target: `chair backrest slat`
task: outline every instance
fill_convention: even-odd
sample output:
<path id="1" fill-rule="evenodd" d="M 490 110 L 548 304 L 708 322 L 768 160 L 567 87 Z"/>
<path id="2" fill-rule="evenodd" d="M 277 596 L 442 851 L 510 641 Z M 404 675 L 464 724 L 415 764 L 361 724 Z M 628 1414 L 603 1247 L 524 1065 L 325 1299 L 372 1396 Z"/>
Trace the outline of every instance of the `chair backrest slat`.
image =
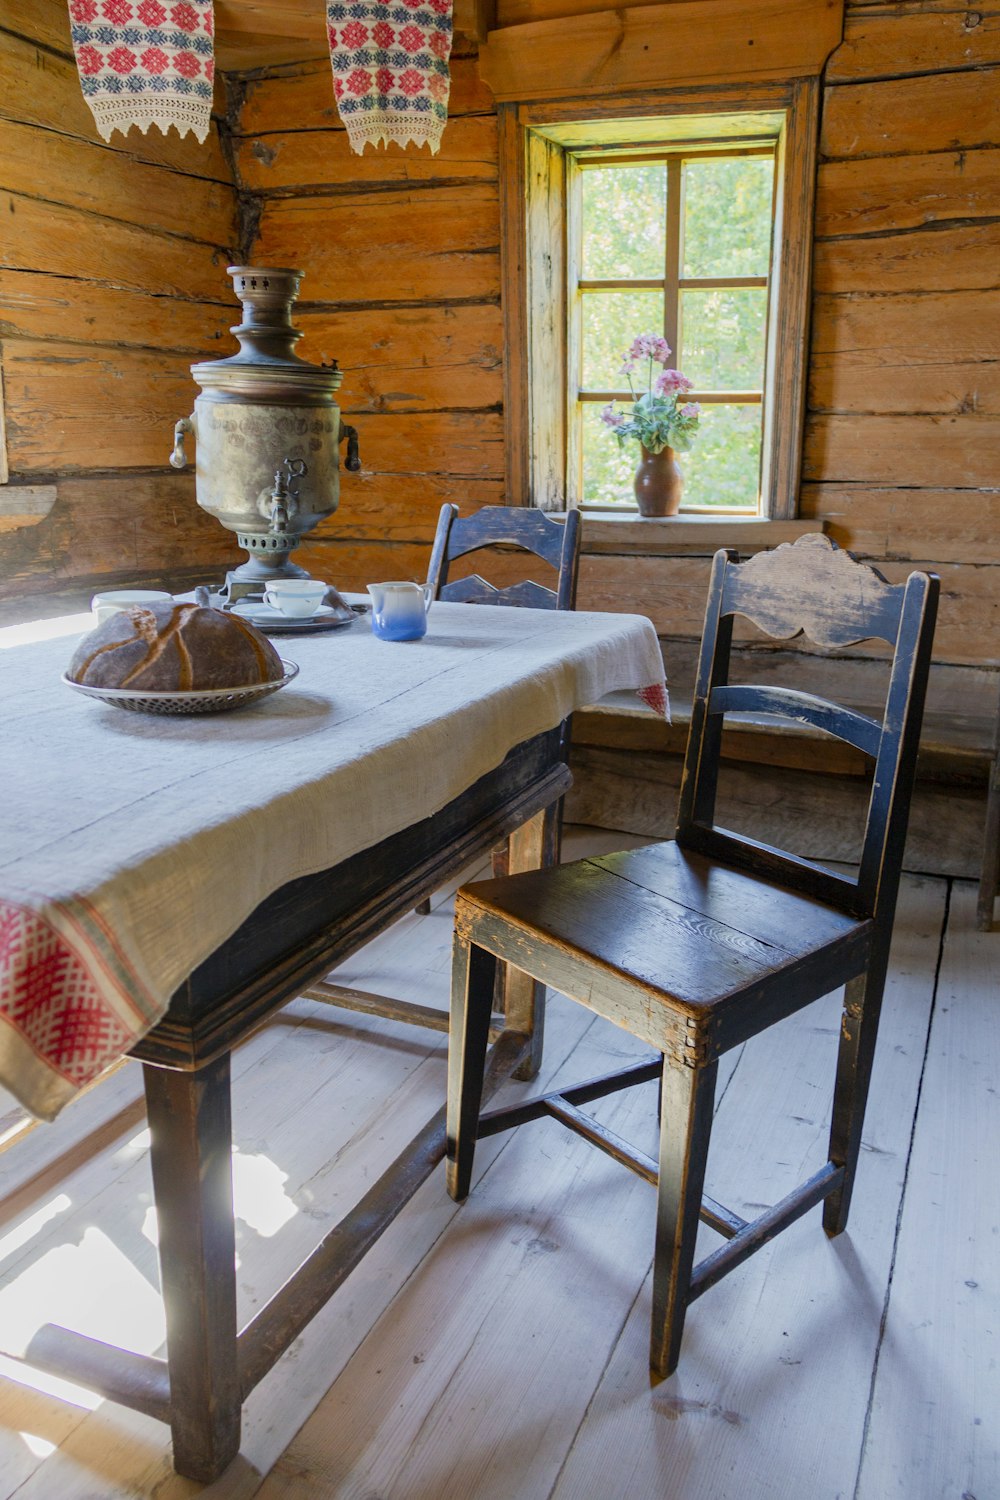
<path id="1" fill-rule="evenodd" d="M 881 741 L 883 726 L 879 721 L 859 712 L 803 692 L 783 687 L 761 687 L 754 685 L 728 685 L 712 689 L 709 700 L 709 713 L 768 714 L 785 718 L 820 729 L 873 756 L 877 755 Z"/>
<path id="2" fill-rule="evenodd" d="M 564 519 L 557 520 L 536 509 L 525 507 L 485 507 L 465 518 L 459 518 L 457 505 L 445 504 L 441 510 L 428 573 L 434 597 L 450 601 L 514 605 L 565 610 L 574 608 L 579 564 L 580 512 L 571 509 Z M 488 547 L 515 548 L 531 553 L 558 570 L 555 590 L 531 580 L 523 580 L 506 588 L 496 588 L 477 576 L 448 582 L 449 566 L 458 558 Z"/>
<path id="3" fill-rule="evenodd" d="M 817 533 L 740 564 L 734 552 L 718 552 L 714 560 L 683 775 L 676 836 L 679 842 L 781 881 L 858 914 L 885 920 L 884 933 L 889 933 L 897 893 L 931 652 L 939 586 L 936 576 L 913 572 L 904 585 L 894 585 Z M 715 814 L 723 722 L 726 712 L 745 712 L 789 718 L 826 730 L 875 758 L 858 879 L 847 881 L 821 866 L 715 826 Z M 735 615 L 743 615 L 775 639 L 787 640 L 803 633 L 817 644 L 832 649 L 869 639 L 884 639 L 895 649 L 882 722 L 809 693 L 783 688 L 728 683 Z"/>

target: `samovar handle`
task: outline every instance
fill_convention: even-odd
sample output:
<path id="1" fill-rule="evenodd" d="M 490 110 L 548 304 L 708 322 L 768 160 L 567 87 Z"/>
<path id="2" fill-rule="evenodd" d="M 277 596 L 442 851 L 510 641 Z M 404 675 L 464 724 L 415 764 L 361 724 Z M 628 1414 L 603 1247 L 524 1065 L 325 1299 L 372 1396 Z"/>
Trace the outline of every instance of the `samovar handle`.
<path id="1" fill-rule="evenodd" d="M 194 426 L 191 418 L 184 418 L 177 421 L 174 428 L 174 446 L 169 458 L 170 465 L 176 469 L 181 470 L 187 466 L 188 460 L 185 450 L 184 443 L 185 436 L 194 433 Z"/>
<path id="2" fill-rule="evenodd" d="M 351 472 L 359 472 L 362 466 L 359 454 L 359 438 L 356 428 L 351 425 L 341 422 L 338 443 L 347 438 L 347 453 L 345 461 L 345 468 Z"/>

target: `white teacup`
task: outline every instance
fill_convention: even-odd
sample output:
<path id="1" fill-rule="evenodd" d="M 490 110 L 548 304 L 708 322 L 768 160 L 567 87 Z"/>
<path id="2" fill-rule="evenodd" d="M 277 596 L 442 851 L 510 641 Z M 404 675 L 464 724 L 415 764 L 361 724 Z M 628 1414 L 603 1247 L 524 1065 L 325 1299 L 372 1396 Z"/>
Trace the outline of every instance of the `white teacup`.
<path id="1" fill-rule="evenodd" d="M 94 595 L 91 602 L 91 608 L 96 624 L 100 624 L 117 612 L 137 606 L 148 606 L 156 603 L 170 601 L 174 597 L 167 591 L 134 589 L 126 590 L 103 591 Z"/>
<path id="2" fill-rule="evenodd" d="M 310 579 L 282 579 L 270 581 L 265 588 L 265 599 L 268 605 L 284 616 L 292 618 L 306 618 L 315 614 L 322 604 L 328 585 L 322 581 Z"/>

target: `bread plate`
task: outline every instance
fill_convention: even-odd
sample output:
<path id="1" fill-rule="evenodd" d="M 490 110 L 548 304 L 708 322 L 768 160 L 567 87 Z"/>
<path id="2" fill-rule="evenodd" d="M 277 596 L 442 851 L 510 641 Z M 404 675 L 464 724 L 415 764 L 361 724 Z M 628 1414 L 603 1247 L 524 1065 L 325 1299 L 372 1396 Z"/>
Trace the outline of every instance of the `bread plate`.
<path id="1" fill-rule="evenodd" d="M 282 659 L 283 678 L 234 688 L 153 691 L 93 686 L 76 682 L 64 674 L 61 680 L 76 691 L 115 707 L 132 711 L 171 715 L 215 713 L 248 706 L 285 686 L 295 678 L 299 670 L 296 664 Z"/>

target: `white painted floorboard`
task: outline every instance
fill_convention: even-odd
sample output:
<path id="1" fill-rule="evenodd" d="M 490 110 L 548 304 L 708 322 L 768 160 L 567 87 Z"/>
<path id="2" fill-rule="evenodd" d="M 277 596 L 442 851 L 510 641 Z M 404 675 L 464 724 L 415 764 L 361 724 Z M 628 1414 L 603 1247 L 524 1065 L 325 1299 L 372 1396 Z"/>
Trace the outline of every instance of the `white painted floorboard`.
<path id="1" fill-rule="evenodd" d="M 1000 1055 L 1000 934 L 975 934 L 973 888 L 955 883 L 936 1001 L 935 986 L 948 886 L 911 877 L 904 884 L 858 1184 L 848 1233 L 827 1241 L 816 1208 L 692 1307 L 678 1373 L 651 1389 L 646 1366 L 654 1190 L 550 1121 L 487 1141 L 477 1154 L 477 1187 L 461 1209 L 449 1201 L 437 1172 L 246 1404 L 241 1457 L 207 1490 L 172 1474 L 167 1429 L 152 1420 L 0 1366 L 0 1500 L 181 1500 L 199 1494 L 222 1500 L 701 1500 L 926 1500 L 1000 1497 L 997 1334 L 1000 1329 Z M 441 1103 L 445 1038 L 299 1000 L 234 1058 L 241 1317 L 261 1303 Z M 162 1337 L 139 1070 L 130 1066 L 0 1158 L 0 1338 L 53 1319 L 154 1353 Z M 707 1189 L 739 1212 L 772 1202 L 824 1160 L 838 1015 L 836 995 L 754 1040 L 721 1067 Z M 441 892 L 429 918 L 409 917 L 337 973 L 343 982 L 446 1005 L 450 941 L 448 892 Z M 550 1003 L 543 1084 L 588 1076 L 639 1052 L 633 1040 L 559 997 Z M 645 1149 L 655 1150 L 655 1088 L 604 1100 L 600 1116 Z M 638 842 L 599 834 L 598 849 Z"/>

